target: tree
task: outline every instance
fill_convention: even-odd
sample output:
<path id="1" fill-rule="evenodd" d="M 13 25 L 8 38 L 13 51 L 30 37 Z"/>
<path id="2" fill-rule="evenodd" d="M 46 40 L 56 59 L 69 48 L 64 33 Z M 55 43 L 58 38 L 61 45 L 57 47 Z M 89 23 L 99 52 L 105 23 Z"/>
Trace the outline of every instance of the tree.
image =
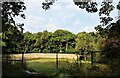
<path id="1" fill-rule="evenodd" d="M 54 49 L 55 49 L 60 52 L 66 52 L 71 51 L 68 49 L 72 49 L 71 50 L 75 47 L 75 35 L 70 32 L 66 30 L 56 30 L 52 35 L 51 39 L 50 40 L 54 45 Z"/>
<path id="2" fill-rule="evenodd" d="M 47 31 L 48 30 L 44 30 L 42 35 L 41 38 L 41 52 L 50 52 L 50 48 L 49 44 L 51 36 L 52 33 Z"/>
<path id="3" fill-rule="evenodd" d="M 3 52 L 5 52 L 8 51 L 6 52 L 18 51 L 19 48 L 18 47 L 19 43 L 23 37 L 21 33 L 16 26 L 9 25 L 4 26 L 6 27 L 7 26 L 7 28 L 5 28 L 3 33 L 2 34 L 3 48 Z"/>
<path id="4" fill-rule="evenodd" d="M 109 36 L 105 39 L 104 43 L 105 43 L 103 48 L 102 49 L 107 51 L 104 53 L 105 57 L 113 59 L 116 58 L 120 58 L 119 55 L 120 57 L 120 21 L 119 19 L 116 23 L 112 23 L 109 25 L 111 25 L 108 29 L 108 35 L 106 36 Z"/>
<path id="5" fill-rule="evenodd" d="M 16 51 L 18 49 L 18 45 L 21 40 L 22 38 L 23 40 L 22 31 L 23 33 L 23 28 L 21 27 L 25 24 L 18 24 L 18 26 L 15 22 L 14 17 L 17 16 L 22 16 L 20 17 L 25 18 L 25 15 L 22 13 L 24 9 L 25 11 L 26 7 L 24 6 L 24 2 L 20 1 L 21 2 L 2 2 L 2 9 L 1 7 L 2 11 L 2 16 L 1 14 L 2 18 L 2 37 L 3 35 L 2 39 L 3 47 L 4 52 L 9 51 L 9 52 L 12 51 Z"/>
<path id="6" fill-rule="evenodd" d="M 34 47 L 35 42 L 36 42 L 35 38 L 33 34 L 29 32 L 25 32 L 24 34 L 24 38 L 22 43 L 22 47 L 21 45 L 23 51 L 26 52 L 32 52 L 32 51 Z"/>
<path id="7" fill-rule="evenodd" d="M 16 16 L 20 16 L 25 19 L 25 15 L 22 13 L 24 9 L 25 11 L 26 7 L 24 6 L 24 2 L 20 1 L 21 2 L 2 2 L 2 25 L 4 26 L 6 24 L 14 24 L 15 25 L 16 24 L 14 18 Z"/>
<path id="8" fill-rule="evenodd" d="M 84 32 L 79 33 L 77 34 L 76 43 L 77 41 L 76 49 L 77 51 L 81 50 L 81 49 L 86 51 L 95 50 L 94 44 L 95 46 L 94 42 L 94 38 L 91 34 Z"/>
<path id="9" fill-rule="evenodd" d="M 41 41 L 42 37 L 41 39 L 42 33 L 43 32 L 38 32 L 34 34 L 36 41 L 34 46 L 35 46 L 33 50 L 35 52 L 41 52 L 41 48 L 42 40 Z"/>
<path id="10" fill-rule="evenodd" d="M 38 51 L 39 49 L 39 52 L 50 52 L 50 47 L 49 49 L 50 45 L 50 38 L 52 33 L 47 31 L 47 30 L 42 31 L 44 32 L 40 32 L 36 33 L 36 38 L 35 36 L 36 39 L 35 46 Z"/>

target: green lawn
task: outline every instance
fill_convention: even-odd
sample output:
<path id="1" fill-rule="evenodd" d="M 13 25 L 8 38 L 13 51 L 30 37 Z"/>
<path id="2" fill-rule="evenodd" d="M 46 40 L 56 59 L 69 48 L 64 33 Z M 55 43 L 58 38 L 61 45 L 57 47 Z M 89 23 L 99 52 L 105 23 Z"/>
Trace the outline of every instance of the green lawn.
<path id="1" fill-rule="evenodd" d="M 92 68 L 91 69 L 91 65 L 90 61 L 86 61 L 82 60 L 81 63 L 82 61 L 82 66 L 79 66 L 77 65 L 80 65 L 80 64 L 80 61 L 78 61 L 79 64 L 75 64 L 75 60 L 69 59 L 70 60 L 64 59 L 59 59 L 59 68 L 57 73 L 56 68 L 56 59 L 39 59 L 35 60 L 28 60 L 27 63 L 28 69 L 29 69 L 38 73 L 39 74 L 49 76 L 53 76 L 57 74 L 63 76 L 68 76 L 68 74 L 70 74 L 74 76 L 74 75 L 78 75 L 83 74 L 83 76 L 106 76 L 111 75 L 109 66 L 105 64 L 94 63 Z M 73 67 L 70 67 L 71 66 Z"/>
<path id="2" fill-rule="evenodd" d="M 27 64 L 28 68 L 37 72 L 40 74 L 51 75 L 49 76 L 54 75 L 55 75 L 57 71 L 56 68 L 56 59 L 41 59 L 37 60 L 31 60 L 27 61 Z M 59 59 L 58 65 L 59 63 L 58 68 L 58 73 L 62 73 L 66 74 L 66 71 L 69 65 L 69 63 L 70 65 L 72 61 L 73 62 L 76 60 L 72 60 L 72 59 L 68 61 L 67 59 Z"/>
<path id="3" fill-rule="evenodd" d="M 56 59 L 51 59 L 45 58 L 47 59 L 43 58 L 45 59 L 37 59 L 29 60 L 25 60 L 26 64 L 25 67 L 27 67 L 26 69 L 32 72 L 36 72 L 39 74 L 33 76 L 35 76 L 39 75 L 40 76 L 46 76 L 51 77 L 52 75 L 52 78 L 58 78 L 56 77 L 64 78 L 64 76 L 68 76 L 72 75 L 70 76 L 78 75 L 83 76 L 81 75 L 86 76 L 105 76 L 118 75 L 119 73 L 119 71 L 111 72 L 110 66 L 106 64 L 94 63 L 91 67 L 91 65 L 90 61 L 86 61 L 82 60 L 77 62 L 73 59 L 59 59 L 58 66 L 58 72 L 56 69 Z M 3 61 L 3 74 L 4 78 L 6 76 L 14 76 L 21 78 L 22 76 L 26 77 L 24 76 L 31 76 L 31 74 L 27 74 L 26 71 L 25 73 L 21 67 L 21 63 L 12 63 L 14 64 L 5 63 Z M 81 61 L 81 65 L 80 63 Z"/>

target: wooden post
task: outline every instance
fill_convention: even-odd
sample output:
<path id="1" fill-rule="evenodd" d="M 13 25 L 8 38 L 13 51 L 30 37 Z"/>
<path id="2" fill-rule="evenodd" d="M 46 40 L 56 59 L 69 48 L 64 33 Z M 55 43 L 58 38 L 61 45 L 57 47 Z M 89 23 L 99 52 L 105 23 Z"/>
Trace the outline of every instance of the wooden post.
<path id="1" fill-rule="evenodd" d="M 21 59 L 22 65 L 22 69 L 24 65 L 24 52 L 22 52 L 22 61 Z"/>
<path id="2" fill-rule="evenodd" d="M 22 52 L 22 58 L 21 63 L 22 65 L 22 69 L 24 69 L 24 52 Z M 22 71 L 22 78 L 24 76 Z"/>
<path id="3" fill-rule="evenodd" d="M 77 52 L 76 55 L 76 61 L 79 61 L 80 57 L 79 59 L 79 52 Z"/>
<path id="4" fill-rule="evenodd" d="M 56 54 L 56 70 L 58 73 L 58 51 Z"/>
<path id="5" fill-rule="evenodd" d="M 93 64 L 93 51 L 91 51 L 91 64 Z"/>
<path id="6" fill-rule="evenodd" d="M 7 64 L 8 62 L 8 56 L 9 54 L 7 52 Z"/>
<path id="7" fill-rule="evenodd" d="M 82 51 L 80 51 L 79 54 L 80 65 L 81 67 L 82 62 L 81 61 Z"/>
<path id="8" fill-rule="evenodd" d="M 87 60 L 87 55 L 84 51 L 84 59 L 86 63 Z"/>

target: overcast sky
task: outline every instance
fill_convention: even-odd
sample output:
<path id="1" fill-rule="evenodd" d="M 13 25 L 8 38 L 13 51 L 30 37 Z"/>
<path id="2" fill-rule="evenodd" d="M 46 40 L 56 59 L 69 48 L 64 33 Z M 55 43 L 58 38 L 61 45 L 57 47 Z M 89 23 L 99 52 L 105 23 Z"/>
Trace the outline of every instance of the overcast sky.
<path id="1" fill-rule="evenodd" d="M 43 30 L 49 30 L 47 31 L 53 32 L 58 29 L 62 29 L 70 31 L 74 33 L 74 34 L 78 34 L 76 33 L 84 31 L 88 32 L 95 31 L 94 28 L 96 26 L 100 24 L 99 21 L 100 21 L 99 18 L 98 13 L 89 13 L 84 10 L 81 9 L 76 6 L 72 1 L 73 0 L 57 0 L 52 6 L 51 4 L 51 9 L 50 9 L 46 11 L 42 9 L 42 2 L 45 0 L 25 0 L 25 5 L 27 9 L 24 11 L 26 18 L 27 19 L 17 18 L 16 17 L 16 21 L 22 23 L 23 23 L 26 25 L 22 28 L 26 29 L 23 31 L 29 31 L 33 33 L 45 31 Z M 118 14 L 117 10 L 114 10 L 111 14 L 111 15 L 114 19 Z M 113 3 L 116 4 L 116 3 L 117 2 Z"/>

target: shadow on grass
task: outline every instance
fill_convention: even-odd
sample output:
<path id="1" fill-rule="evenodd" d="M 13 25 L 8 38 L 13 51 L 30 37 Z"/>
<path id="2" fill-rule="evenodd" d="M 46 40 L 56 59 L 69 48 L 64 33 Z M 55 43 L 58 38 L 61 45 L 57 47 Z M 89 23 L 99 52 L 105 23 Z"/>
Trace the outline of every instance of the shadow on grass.
<path id="1" fill-rule="evenodd" d="M 43 72 L 35 74 L 29 74 L 24 71 L 29 70 L 31 72 L 37 72 L 35 70 L 27 67 L 25 63 L 25 65 L 24 68 L 20 62 L 7 62 L 3 61 L 2 68 L 3 68 L 2 71 L 3 69 L 2 74 L 2 78 L 64 78 L 63 75 L 64 77 L 63 73 L 64 74 L 63 72 L 66 70 L 62 69 L 61 68 L 60 72 L 55 73 L 57 72 L 55 70 L 53 74 L 53 70 L 52 73 L 50 70 L 48 73 L 44 72 Z M 51 72 L 52 75 L 50 75 L 50 72 Z"/>
<path id="2" fill-rule="evenodd" d="M 55 67 L 55 62 L 38 62 L 34 61 L 32 62 L 25 64 L 24 69 L 21 64 L 22 63 L 17 62 L 11 63 L 13 62 L 3 62 L 2 67 L 3 67 L 2 78 L 88 78 L 92 77 L 90 78 L 103 77 L 110 77 L 115 76 L 113 77 L 120 75 L 120 71 L 111 72 L 111 67 L 109 68 L 110 67 L 104 64 L 94 64 L 92 68 L 91 65 L 92 64 L 83 64 L 81 65 L 77 62 L 73 63 L 67 62 L 66 64 L 66 61 L 62 62 L 64 61 L 59 62 L 59 69 L 57 73 Z M 29 70 L 31 72 L 37 72 L 37 74 L 29 74 L 25 72 L 25 70 Z M 27 64 L 31 65 L 29 66 L 27 66 Z M 113 66 L 117 64 L 115 64 L 111 66 Z M 117 68 L 116 70 L 118 70 Z M 120 67 L 119 68 L 120 70 Z"/>

